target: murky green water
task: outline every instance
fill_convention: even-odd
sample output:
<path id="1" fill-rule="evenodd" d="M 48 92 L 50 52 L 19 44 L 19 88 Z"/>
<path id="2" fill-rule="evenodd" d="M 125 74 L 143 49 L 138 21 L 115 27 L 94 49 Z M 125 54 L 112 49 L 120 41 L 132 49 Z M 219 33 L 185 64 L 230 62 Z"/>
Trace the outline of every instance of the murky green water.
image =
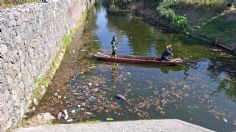
<path id="1" fill-rule="evenodd" d="M 68 61 L 75 52 L 67 52 L 63 62 L 46 94 L 36 109 L 35 114 L 47 111 L 57 116 L 60 111 L 67 110 L 70 118 L 73 122 L 89 120 L 100 120 L 105 121 L 109 118 L 115 121 L 122 120 L 153 119 L 179 119 L 205 127 L 213 130 L 222 131 L 232 131 L 236 129 L 236 58 L 229 54 L 220 52 L 213 52 L 210 46 L 201 42 L 193 40 L 183 35 L 172 33 L 167 31 L 163 28 L 153 27 L 147 24 L 140 19 L 129 15 L 125 16 L 118 16 L 108 15 L 105 8 L 100 7 L 90 12 L 84 35 L 84 47 L 81 49 L 68 48 L 69 51 L 78 50 L 77 59 L 73 61 L 73 65 Z M 110 42 L 113 35 L 118 36 L 118 54 L 128 54 L 152 56 L 159 56 L 164 48 L 166 44 L 172 44 L 175 57 L 180 57 L 186 62 L 182 65 L 173 67 L 149 66 L 131 65 L 101 62 L 92 57 L 92 54 L 99 50 L 106 52 L 111 52 L 111 47 Z M 127 98 L 128 104 L 113 98 L 117 94 L 122 94 Z M 57 121 L 60 123 L 66 123 L 67 121 L 62 117 Z M 82 42 L 73 42 L 74 45 Z M 71 74 L 65 74 L 68 70 Z"/>

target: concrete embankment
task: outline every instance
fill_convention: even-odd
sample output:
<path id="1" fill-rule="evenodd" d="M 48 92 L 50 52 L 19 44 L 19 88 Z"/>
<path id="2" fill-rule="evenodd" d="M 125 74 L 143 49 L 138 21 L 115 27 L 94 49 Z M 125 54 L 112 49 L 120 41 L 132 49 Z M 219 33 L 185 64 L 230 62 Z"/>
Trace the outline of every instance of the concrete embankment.
<path id="1" fill-rule="evenodd" d="M 0 131 L 4 131 L 11 127 L 16 125 L 23 117 L 34 95 L 34 93 L 38 85 L 45 83 L 46 81 L 42 79 L 55 62 L 52 62 L 56 56 L 61 56 L 58 58 L 62 59 L 64 52 L 60 52 L 63 46 L 63 37 L 67 34 L 74 28 L 80 19 L 95 1 L 96 0 L 49 0 L 48 3 L 33 3 L 20 5 L 12 8 L 1 9 L 0 12 Z M 38 100 L 34 99 L 33 103 L 38 104 Z M 42 90 L 46 92 L 46 87 Z"/>
<path id="2" fill-rule="evenodd" d="M 174 119 L 167 119 L 165 120 L 144 120 L 134 121 L 114 122 L 108 122 L 93 124 L 62 124 L 54 125 L 48 126 L 50 125 L 43 126 L 39 126 L 27 128 L 20 128 L 14 131 L 19 132 L 69 132 L 67 131 L 74 132 L 124 132 L 211 132 L 213 131 L 196 125 L 194 125 L 180 120 Z"/>

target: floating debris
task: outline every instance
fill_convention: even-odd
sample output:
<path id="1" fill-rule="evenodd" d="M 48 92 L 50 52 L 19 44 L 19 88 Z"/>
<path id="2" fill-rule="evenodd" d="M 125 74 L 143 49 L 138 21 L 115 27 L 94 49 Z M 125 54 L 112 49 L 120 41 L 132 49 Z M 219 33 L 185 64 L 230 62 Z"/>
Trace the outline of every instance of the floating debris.
<path id="1" fill-rule="evenodd" d="M 68 114 L 67 110 L 63 110 L 64 114 L 67 115 L 68 115 Z"/>
<path id="2" fill-rule="evenodd" d="M 57 114 L 57 119 L 61 119 L 61 118 L 63 114 L 62 112 L 59 112 L 58 116 Z"/>
<path id="3" fill-rule="evenodd" d="M 70 115 L 65 115 L 64 118 L 64 120 L 68 120 L 69 116 Z"/>
<path id="4" fill-rule="evenodd" d="M 93 113 L 89 112 L 83 112 L 87 115 L 93 115 Z"/>
<path id="5" fill-rule="evenodd" d="M 132 74 L 129 72 L 127 72 L 127 75 L 130 76 Z"/>
<path id="6" fill-rule="evenodd" d="M 88 86 L 91 87 L 92 85 L 92 83 L 88 83 Z"/>
<path id="7" fill-rule="evenodd" d="M 118 94 L 114 97 L 119 100 L 127 101 L 127 100 L 123 95 L 119 94 Z"/>
<path id="8" fill-rule="evenodd" d="M 55 91 L 54 96 L 58 96 L 59 95 L 57 91 L 56 93 Z"/>
<path id="9" fill-rule="evenodd" d="M 77 110 L 72 110 L 71 113 L 75 113 L 76 111 Z"/>
<path id="10" fill-rule="evenodd" d="M 67 122 L 72 122 L 74 120 L 72 119 L 68 119 Z"/>
<path id="11" fill-rule="evenodd" d="M 223 121 L 226 123 L 229 121 L 224 117 L 223 116 Z"/>
<path id="12" fill-rule="evenodd" d="M 81 108 L 79 107 L 74 111 L 76 112 L 80 112 L 81 110 Z"/>

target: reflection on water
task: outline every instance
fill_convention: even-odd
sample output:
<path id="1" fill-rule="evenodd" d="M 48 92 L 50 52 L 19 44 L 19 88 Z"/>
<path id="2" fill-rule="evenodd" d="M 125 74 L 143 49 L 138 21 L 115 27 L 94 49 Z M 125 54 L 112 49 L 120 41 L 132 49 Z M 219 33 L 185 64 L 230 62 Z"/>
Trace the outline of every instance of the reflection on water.
<path id="1" fill-rule="evenodd" d="M 157 119 L 176 118 L 218 131 L 229 131 L 236 130 L 236 105 L 235 101 L 236 93 L 236 80 L 235 76 L 236 70 L 235 63 L 235 58 L 227 53 L 213 52 L 209 46 L 199 42 L 190 39 L 185 36 L 168 32 L 161 28 L 153 27 L 145 23 L 139 18 L 127 16 L 117 16 L 107 15 L 106 8 L 99 8 L 94 11 L 94 18 L 91 12 L 85 34 L 90 36 L 88 40 L 84 42 L 85 46 L 80 51 L 78 64 L 74 65 L 85 70 L 79 74 L 77 70 L 69 70 L 74 74 L 67 77 L 70 80 L 62 80 L 56 75 L 52 84 L 49 88 L 47 93 L 37 108 L 35 113 L 45 112 L 47 111 L 57 116 L 60 111 L 68 110 L 69 118 L 76 122 L 92 119 L 106 121 L 107 118 L 117 120 Z M 159 56 L 166 44 L 172 43 L 175 57 L 181 57 L 186 62 L 182 65 L 173 67 L 129 65 L 96 61 L 90 54 L 96 51 L 92 47 L 99 46 L 102 51 L 107 52 L 111 52 L 111 46 L 110 42 L 113 35 L 118 36 L 118 54 L 127 54 Z M 116 94 L 121 94 L 125 96 L 129 103 L 127 104 L 114 98 Z M 63 116 L 57 122 L 69 122 Z M 57 73 L 65 71 L 62 67 Z M 57 89 L 63 85 L 63 91 Z M 70 54 L 63 59 L 67 60 Z M 61 65 L 68 65 L 68 62 Z M 57 85 L 58 81 L 62 83 Z"/>

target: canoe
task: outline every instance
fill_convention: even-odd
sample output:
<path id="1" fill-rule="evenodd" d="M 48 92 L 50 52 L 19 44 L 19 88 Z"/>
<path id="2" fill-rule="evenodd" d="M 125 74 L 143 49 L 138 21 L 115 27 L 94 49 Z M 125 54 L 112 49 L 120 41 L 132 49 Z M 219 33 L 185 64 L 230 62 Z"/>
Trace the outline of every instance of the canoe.
<path id="1" fill-rule="evenodd" d="M 113 57 L 109 54 L 105 54 L 103 53 L 97 52 L 97 54 L 93 55 L 99 60 L 100 60 L 112 62 L 124 63 L 139 64 L 156 65 L 161 65 L 172 66 L 177 65 L 182 63 L 182 60 L 179 58 L 173 59 L 170 61 L 161 60 L 160 58 L 156 57 L 137 56 L 131 55 L 117 55 L 117 57 Z"/>

